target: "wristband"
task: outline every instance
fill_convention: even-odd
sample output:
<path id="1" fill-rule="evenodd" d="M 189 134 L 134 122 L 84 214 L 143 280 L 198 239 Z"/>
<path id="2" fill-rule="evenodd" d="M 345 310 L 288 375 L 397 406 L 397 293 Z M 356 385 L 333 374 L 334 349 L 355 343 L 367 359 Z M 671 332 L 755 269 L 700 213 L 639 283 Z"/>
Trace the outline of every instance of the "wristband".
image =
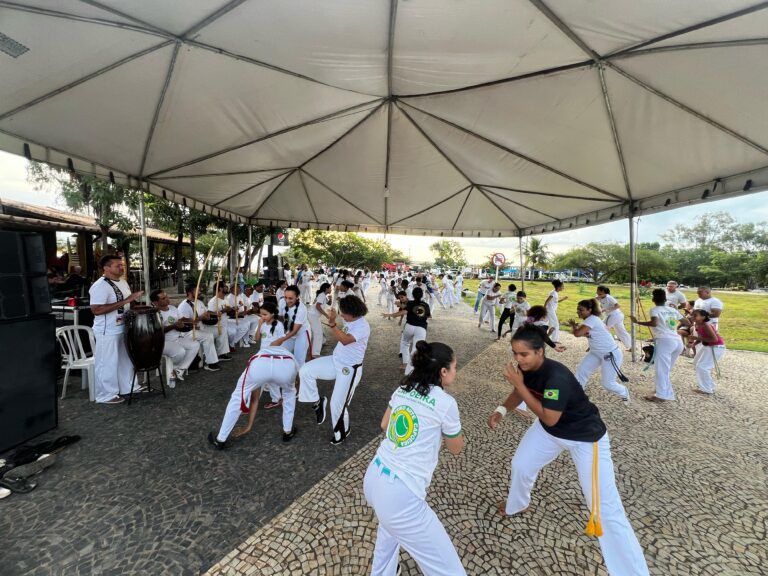
<path id="1" fill-rule="evenodd" d="M 336 326 L 335 322 L 334 324 L 329 324 L 329 327 L 333 328 L 337 327 Z"/>
<path id="2" fill-rule="evenodd" d="M 502 417 L 505 417 L 508 411 L 507 410 L 503 405 L 498 405 L 494 412 L 501 414 Z"/>

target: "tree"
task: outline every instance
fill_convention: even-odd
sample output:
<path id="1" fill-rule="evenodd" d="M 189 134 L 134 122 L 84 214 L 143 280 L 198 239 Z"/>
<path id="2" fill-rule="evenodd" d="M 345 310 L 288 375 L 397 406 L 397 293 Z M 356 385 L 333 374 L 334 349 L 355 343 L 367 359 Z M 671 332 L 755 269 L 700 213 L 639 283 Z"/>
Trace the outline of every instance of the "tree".
<path id="1" fill-rule="evenodd" d="M 524 265 L 527 268 L 530 264 L 533 278 L 534 272 L 532 271 L 539 267 L 544 267 L 549 263 L 551 255 L 547 248 L 546 244 L 540 239 L 532 236 L 527 242 L 523 250 L 526 261 Z"/>
<path id="2" fill-rule="evenodd" d="M 318 262 L 343 268 L 359 269 L 363 268 L 376 269 L 380 268 L 382 264 L 389 262 L 406 262 L 406 257 L 384 240 L 371 240 L 354 233 L 349 233 L 313 230 L 304 230 L 291 235 L 291 247 L 284 257 L 292 264 L 307 264 L 314 267 Z"/>
<path id="3" fill-rule="evenodd" d="M 660 236 L 666 242 L 677 248 L 693 248 L 697 249 L 710 248 L 724 244 L 724 239 L 728 237 L 736 223 L 732 216 L 724 212 L 719 212 L 710 214 L 704 214 L 691 224 L 678 224 Z"/>
<path id="4" fill-rule="evenodd" d="M 36 190 L 51 190 L 61 197 L 69 209 L 78 213 L 85 213 L 94 217 L 97 225 L 101 231 L 102 252 L 106 253 L 108 245 L 108 234 L 115 229 L 125 232 L 133 231 L 136 224 L 135 214 L 139 201 L 138 192 L 93 176 L 79 175 L 40 162 L 30 162 L 27 175 L 29 181 Z"/>
<path id="5" fill-rule="evenodd" d="M 449 240 L 443 240 L 432 243 L 429 248 L 435 255 L 435 266 L 442 269 L 455 268 L 461 268 L 467 265 L 466 257 L 464 249 L 457 241 Z"/>
<path id="6" fill-rule="evenodd" d="M 620 245 L 603 243 L 590 243 L 583 247 L 574 248 L 565 253 L 555 257 L 552 264 L 555 269 L 579 269 L 589 278 L 596 283 L 604 282 L 623 267 L 628 267 L 628 261 Z"/>

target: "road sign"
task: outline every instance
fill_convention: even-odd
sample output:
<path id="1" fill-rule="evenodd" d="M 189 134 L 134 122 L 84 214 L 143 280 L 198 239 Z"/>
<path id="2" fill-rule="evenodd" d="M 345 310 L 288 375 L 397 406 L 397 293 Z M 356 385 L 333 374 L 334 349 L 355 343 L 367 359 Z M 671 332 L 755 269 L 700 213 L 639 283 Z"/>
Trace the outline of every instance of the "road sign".
<path id="1" fill-rule="evenodd" d="M 504 255 L 500 253 L 496 253 L 492 255 L 492 262 L 494 266 L 498 268 L 499 267 L 503 266 L 506 261 L 506 259 Z"/>

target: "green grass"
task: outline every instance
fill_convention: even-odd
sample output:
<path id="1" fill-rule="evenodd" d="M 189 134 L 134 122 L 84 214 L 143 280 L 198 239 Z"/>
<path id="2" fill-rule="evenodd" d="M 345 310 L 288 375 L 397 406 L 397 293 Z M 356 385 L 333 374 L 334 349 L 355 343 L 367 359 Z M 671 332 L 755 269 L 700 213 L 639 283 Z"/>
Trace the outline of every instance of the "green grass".
<path id="1" fill-rule="evenodd" d="M 768 326 L 768 295 L 758 294 L 747 294 L 713 291 L 713 295 L 723 302 L 724 309 L 720 322 L 720 330 L 728 348 L 762 352 L 768 352 L 768 332 L 764 332 Z M 562 327 L 566 328 L 564 322 L 571 318 L 576 319 L 575 307 L 579 300 L 594 297 L 595 284 L 577 284 L 567 283 L 560 297 L 567 296 L 568 300 L 559 304 L 558 313 Z M 549 281 L 526 281 L 525 286 L 528 302 L 532 305 L 543 304 L 552 288 Z M 609 285 L 612 295 L 618 300 L 625 315 L 625 325 L 629 330 L 630 291 L 628 286 Z M 646 315 L 653 305 L 649 294 L 640 299 Z M 468 279 L 464 281 L 464 287 L 475 292 L 480 281 Z M 520 290 L 521 286 L 519 281 L 501 281 L 502 291 L 506 291 L 508 285 L 513 282 Z M 645 327 L 638 327 L 638 338 L 648 338 L 648 332 Z M 695 290 L 682 290 L 689 300 L 697 299 Z M 474 306 L 475 296 L 463 298 L 469 306 Z M 642 314 L 638 309 L 638 318 L 642 320 Z"/>

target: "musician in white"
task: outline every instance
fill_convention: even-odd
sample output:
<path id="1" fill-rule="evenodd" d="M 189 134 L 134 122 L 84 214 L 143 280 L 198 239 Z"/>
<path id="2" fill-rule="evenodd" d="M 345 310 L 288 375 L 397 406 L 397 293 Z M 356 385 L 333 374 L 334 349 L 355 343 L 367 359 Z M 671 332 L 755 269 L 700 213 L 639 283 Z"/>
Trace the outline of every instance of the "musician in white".
<path id="1" fill-rule="evenodd" d="M 173 365 L 173 373 L 170 377 L 169 387 L 174 387 L 176 380 L 184 380 L 185 373 L 201 349 L 199 343 L 184 337 L 186 324 L 175 306 L 170 305 L 170 301 L 165 291 L 157 289 L 151 292 L 150 301 L 159 311 L 161 317 L 165 339 L 163 355 L 171 358 Z"/>
<path id="2" fill-rule="evenodd" d="M 241 325 L 245 325 L 245 331 L 242 339 L 235 341 L 240 343 L 245 348 L 250 347 L 251 341 L 251 336 L 255 331 L 259 320 L 258 316 L 248 314 L 252 309 L 251 299 L 241 293 L 239 286 L 235 284 L 231 293 L 226 296 L 225 301 L 230 310 L 236 310 L 235 320 L 236 332 L 241 333 Z"/>
<path id="3" fill-rule="evenodd" d="M 245 323 L 237 323 L 235 319 L 228 316 L 229 307 L 226 303 L 226 287 L 222 282 L 217 282 L 215 286 L 216 294 L 208 301 L 208 311 L 213 313 L 219 317 L 219 323 L 216 328 L 220 333 L 227 332 L 230 349 L 234 348 L 236 343 L 241 341 L 248 331 L 249 325 Z"/>
<path id="4" fill-rule="evenodd" d="M 226 330 L 219 331 L 216 324 L 205 323 L 217 317 L 209 311 L 204 304 L 198 297 L 196 285 L 189 284 L 186 288 L 186 299 L 178 305 L 178 309 L 181 316 L 188 319 L 196 318 L 199 322 L 198 327 L 195 331 L 195 339 L 201 342 L 206 363 L 213 365 L 220 361 L 231 361 L 230 349 L 228 335 Z M 213 341 L 214 349 L 210 350 L 206 341 Z"/>

